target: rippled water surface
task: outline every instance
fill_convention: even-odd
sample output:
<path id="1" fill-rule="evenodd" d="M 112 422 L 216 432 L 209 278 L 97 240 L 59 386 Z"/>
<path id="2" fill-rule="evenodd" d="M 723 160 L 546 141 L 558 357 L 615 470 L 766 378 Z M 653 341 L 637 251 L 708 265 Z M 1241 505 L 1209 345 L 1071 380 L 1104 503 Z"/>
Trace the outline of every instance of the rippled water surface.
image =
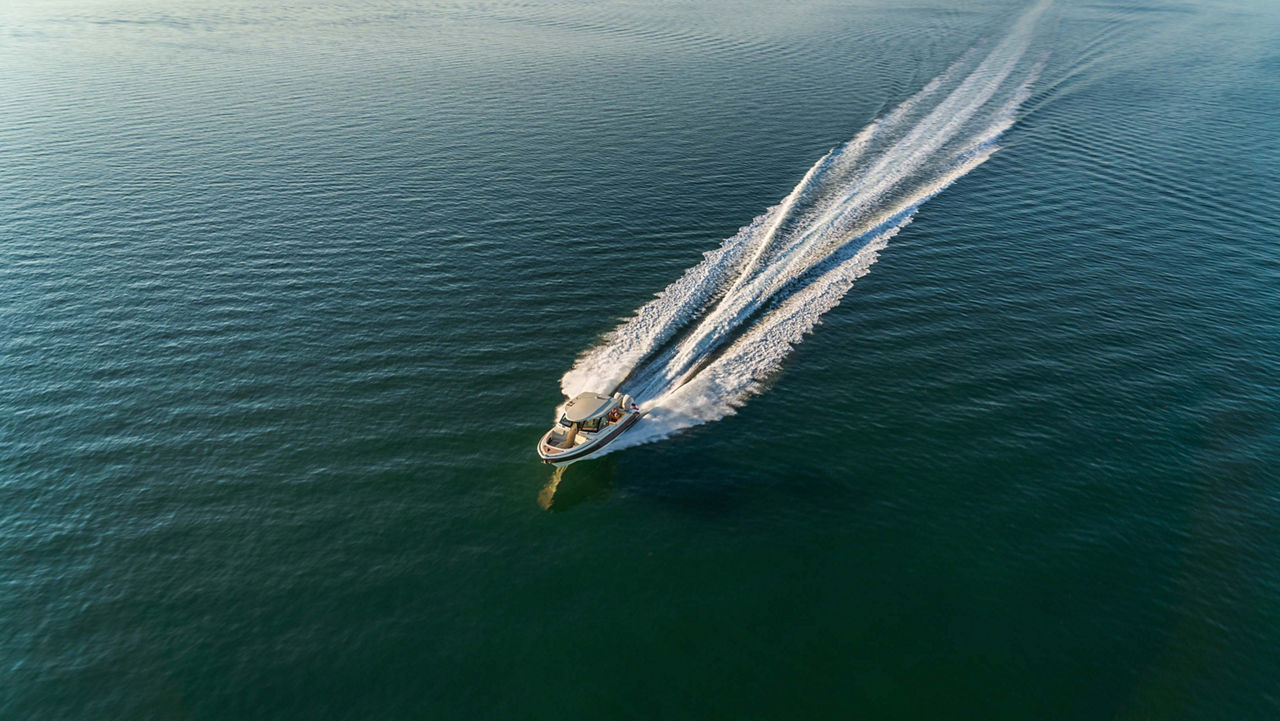
<path id="1" fill-rule="evenodd" d="M 2 719 L 495 718 L 828 718 L 1275 719 L 1280 714 L 1280 6 L 1268 0 L 1184 2 L 546 2 L 11 0 L 0 11 L 0 711 Z M 617 452 L 552 473 L 532 449 L 566 392 L 620 384 L 654 409 Z"/>

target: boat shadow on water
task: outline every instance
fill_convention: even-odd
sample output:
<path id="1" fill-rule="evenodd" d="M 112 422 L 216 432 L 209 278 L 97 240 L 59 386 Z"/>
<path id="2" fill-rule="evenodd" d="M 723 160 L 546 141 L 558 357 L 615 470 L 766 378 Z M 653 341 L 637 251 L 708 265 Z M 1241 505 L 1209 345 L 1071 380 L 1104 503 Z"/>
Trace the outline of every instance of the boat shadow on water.
<path id="1" fill-rule="evenodd" d="M 552 512 L 560 512 L 568 510 L 586 501 L 602 501 L 609 497 L 613 486 L 616 469 L 616 460 L 610 455 L 599 459 L 589 460 L 554 468 L 549 479 L 538 495 L 538 504 L 543 509 Z"/>

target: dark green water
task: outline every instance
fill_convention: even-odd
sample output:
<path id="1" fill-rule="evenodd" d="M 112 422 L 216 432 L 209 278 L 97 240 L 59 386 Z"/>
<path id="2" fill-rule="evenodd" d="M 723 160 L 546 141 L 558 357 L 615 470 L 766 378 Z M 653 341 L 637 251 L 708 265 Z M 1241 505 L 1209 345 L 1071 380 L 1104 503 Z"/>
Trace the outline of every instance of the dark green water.
<path id="1" fill-rule="evenodd" d="M 1280 719 L 1280 6 L 1270 0 L 1056 3 L 1027 20 L 1025 2 L 474 3 L 17 0 L 0 12 L 0 719 L 500 718 Z M 702 392 L 699 423 L 678 414 L 698 404 L 667 396 L 665 436 L 553 474 L 532 451 L 562 398 L 561 377 L 625 319 L 794 189 L 816 160 L 918 93 L 956 61 L 968 62 L 921 114 L 968 76 L 1000 105 L 1028 84 L 998 151 L 924 204 L 816 327 L 775 364 L 714 366 L 703 378 L 757 383 L 754 394 Z M 962 155 L 933 152 L 868 155 L 926 185 Z M 821 286 L 808 276 L 758 300 L 769 313 Z M 1008 81 L 964 74 L 1011 44 Z M 901 129 L 926 150 L 955 111 Z M 873 239 L 836 229 L 821 237 L 834 248 L 874 250 Z M 767 321 L 758 314 L 730 330 L 750 350 Z M 874 195 L 868 213 L 901 201 Z"/>

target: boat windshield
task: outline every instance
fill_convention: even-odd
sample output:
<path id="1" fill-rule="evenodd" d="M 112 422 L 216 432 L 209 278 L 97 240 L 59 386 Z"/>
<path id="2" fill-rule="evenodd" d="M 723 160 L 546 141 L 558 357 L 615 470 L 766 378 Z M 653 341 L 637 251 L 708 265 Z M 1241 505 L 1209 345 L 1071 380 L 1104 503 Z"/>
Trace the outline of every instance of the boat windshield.
<path id="1" fill-rule="evenodd" d="M 579 426 L 580 430 L 588 432 L 597 432 L 603 424 L 608 424 L 604 417 L 598 417 L 596 418 L 581 422 Z M 559 421 L 559 425 L 565 428 L 570 428 L 573 424 L 567 417 L 562 415 Z"/>

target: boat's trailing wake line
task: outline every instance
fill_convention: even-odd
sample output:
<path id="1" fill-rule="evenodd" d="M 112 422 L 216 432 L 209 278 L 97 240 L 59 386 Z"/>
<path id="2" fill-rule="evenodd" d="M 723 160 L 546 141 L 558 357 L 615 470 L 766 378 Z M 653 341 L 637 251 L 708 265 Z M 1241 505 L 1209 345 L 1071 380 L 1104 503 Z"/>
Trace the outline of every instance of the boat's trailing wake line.
<path id="1" fill-rule="evenodd" d="M 817 161 L 786 198 L 722 244 L 611 333 L 602 344 L 584 353 L 561 381 L 566 397 L 585 391 L 610 392 L 620 385 L 649 411 L 644 421 L 611 446 L 616 449 L 664 437 L 674 431 L 727 416 L 758 388 L 760 383 L 869 269 L 889 239 L 910 222 L 920 205 L 987 160 L 997 149 L 995 142 L 1013 123 L 1041 64 L 1025 60 L 1035 22 L 1046 6 L 1042 3 L 1020 16 L 1010 33 L 984 53 L 974 48 L 905 102 Z"/>

